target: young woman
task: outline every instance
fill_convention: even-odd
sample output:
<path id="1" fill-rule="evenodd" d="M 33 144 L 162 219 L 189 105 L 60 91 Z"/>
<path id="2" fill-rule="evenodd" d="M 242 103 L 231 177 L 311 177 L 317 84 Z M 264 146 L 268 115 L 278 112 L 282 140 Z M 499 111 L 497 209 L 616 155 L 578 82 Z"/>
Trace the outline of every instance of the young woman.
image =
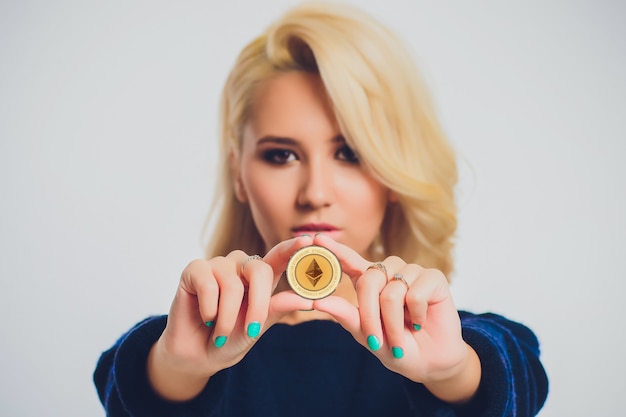
<path id="1" fill-rule="evenodd" d="M 455 157 L 444 137 L 412 60 L 395 36 L 367 15 L 346 5 L 310 3 L 292 9 L 242 51 L 225 85 L 222 101 L 222 150 L 224 157 L 214 211 L 214 232 L 206 260 L 195 260 L 185 267 L 168 316 L 148 318 L 134 327 L 100 358 L 94 379 L 108 416 L 287 416 L 352 415 L 437 416 L 450 415 L 495 416 L 533 416 L 539 411 L 547 395 L 547 379 L 539 358 L 538 342 L 530 329 L 492 314 L 478 315 L 457 311 L 448 288 L 456 213 L 453 189 L 457 179 Z M 292 290 L 285 273 L 290 261 L 302 248 L 326 248 L 336 257 L 344 276 L 328 297 L 307 297 Z"/>

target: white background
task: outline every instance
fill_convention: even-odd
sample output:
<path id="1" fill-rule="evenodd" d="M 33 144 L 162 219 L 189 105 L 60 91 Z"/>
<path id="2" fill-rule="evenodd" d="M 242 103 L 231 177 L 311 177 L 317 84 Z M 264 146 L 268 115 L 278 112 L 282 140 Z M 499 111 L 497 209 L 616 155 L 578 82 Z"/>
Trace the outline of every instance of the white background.
<path id="1" fill-rule="evenodd" d="M 107 349 L 119 335 L 146 315 L 166 313 L 181 271 L 191 259 L 203 256 L 201 231 L 212 193 L 218 94 L 238 50 L 295 1 L 86 1 L 2 0 L 0 12 L 0 416 L 103 416 L 90 376 L 101 351 Z M 360 3 L 399 33 L 413 48 L 435 97 L 444 126 L 461 157 L 460 224 L 453 289 L 459 308 L 500 313 L 529 325 L 538 334 L 552 385 L 543 416 L 610 416 L 623 409 L 626 367 L 624 356 L 624 239 L 626 235 L 626 170 L 623 160 L 626 150 L 626 56 L 625 3 L 618 1 L 425 1 L 373 0 Z"/>

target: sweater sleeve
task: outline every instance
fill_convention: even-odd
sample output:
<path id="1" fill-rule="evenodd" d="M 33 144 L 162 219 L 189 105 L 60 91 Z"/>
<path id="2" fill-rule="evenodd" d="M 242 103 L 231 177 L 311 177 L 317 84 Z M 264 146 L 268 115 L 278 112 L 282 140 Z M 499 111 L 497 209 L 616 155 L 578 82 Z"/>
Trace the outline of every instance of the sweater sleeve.
<path id="1" fill-rule="evenodd" d="M 510 416 L 531 417 L 537 414 L 545 402 L 548 391 L 548 379 L 539 357 L 539 343 L 533 332 L 522 324 L 511 321 L 501 316 L 492 313 L 476 315 L 460 311 L 464 339 L 477 353 L 481 361 L 482 375 L 479 391 L 475 399 L 459 414 L 477 416 Z"/>
<path id="2" fill-rule="evenodd" d="M 146 366 L 148 354 L 152 346 L 158 339 L 165 328 L 167 316 L 148 318 L 136 325 L 119 339 L 111 348 L 103 353 L 98 362 L 93 376 L 95 385 L 101 402 L 105 408 L 107 417 L 150 417 L 195 415 L 210 416 L 216 414 L 219 403 L 206 389 L 197 397 L 187 402 L 175 403 L 164 400 L 153 391 L 148 380 Z"/>

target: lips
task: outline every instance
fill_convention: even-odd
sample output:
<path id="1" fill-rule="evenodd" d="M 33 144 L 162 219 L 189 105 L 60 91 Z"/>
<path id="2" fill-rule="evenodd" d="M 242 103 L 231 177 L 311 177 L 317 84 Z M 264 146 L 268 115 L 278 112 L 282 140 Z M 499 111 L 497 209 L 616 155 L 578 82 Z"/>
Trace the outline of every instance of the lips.
<path id="1" fill-rule="evenodd" d="M 335 232 L 339 230 L 338 228 L 332 225 L 325 223 L 309 223 L 292 228 L 292 232 L 297 235 L 304 234 L 313 234 L 322 232 L 327 233 Z"/>

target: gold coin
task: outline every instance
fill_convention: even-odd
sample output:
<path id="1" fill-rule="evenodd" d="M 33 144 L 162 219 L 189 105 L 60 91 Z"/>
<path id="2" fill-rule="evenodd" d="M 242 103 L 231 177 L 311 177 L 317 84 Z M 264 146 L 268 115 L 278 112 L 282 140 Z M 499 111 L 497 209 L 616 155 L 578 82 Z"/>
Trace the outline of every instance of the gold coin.
<path id="1" fill-rule="evenodd" d="M 334 292 L 341 279 L 342 273 L 341 266 L 335 254 L 323 247 L 314 245 L 302 248 L 295 252 L 291 257 L 287 265 L 286 272 L 287 280 L 294 292 L 303 297 L 309 299 L 318 299 L 326 297 Z"/>

